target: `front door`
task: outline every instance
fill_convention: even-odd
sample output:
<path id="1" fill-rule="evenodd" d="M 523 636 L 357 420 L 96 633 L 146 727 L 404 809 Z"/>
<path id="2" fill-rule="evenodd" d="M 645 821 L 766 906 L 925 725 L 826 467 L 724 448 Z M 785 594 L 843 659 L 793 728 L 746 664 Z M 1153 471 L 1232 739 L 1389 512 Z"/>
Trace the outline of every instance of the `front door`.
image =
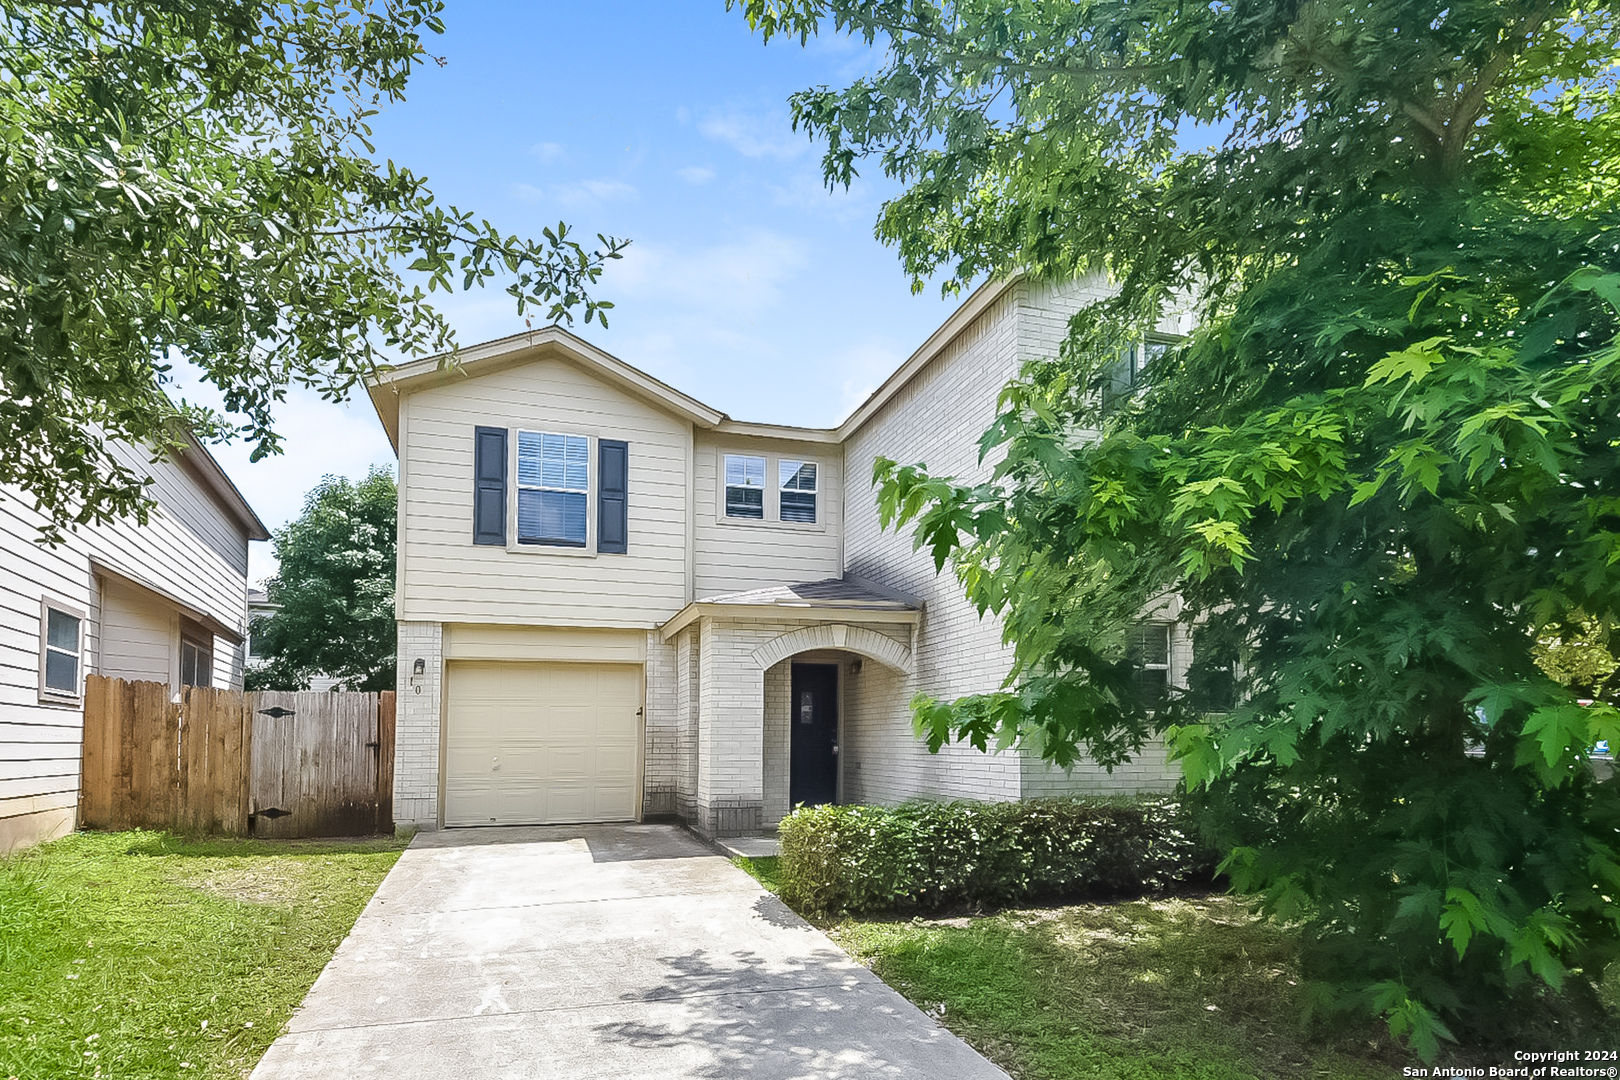
<path id="1" fill-rule="evenodd" d="M 838 731 L 837 699 L 838 667 L 834 664 L 793 664 L 791 670 L 791 727 L 790 801 L 792 805 L 817 805 L 835 802 L 837 793 Z"/>

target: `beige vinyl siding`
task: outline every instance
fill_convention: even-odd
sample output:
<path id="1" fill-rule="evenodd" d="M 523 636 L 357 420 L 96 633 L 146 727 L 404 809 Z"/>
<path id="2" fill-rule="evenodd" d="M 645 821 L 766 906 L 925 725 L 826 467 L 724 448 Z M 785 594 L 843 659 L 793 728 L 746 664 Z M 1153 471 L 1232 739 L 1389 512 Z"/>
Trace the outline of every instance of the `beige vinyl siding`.
<path id="1" fill-rule="evenodd" d="M 688 525 L 686 499 L 691 442 L 690 425 L 563 362 L 546 359 L 416 392 L 400 403 L 406 439 L 402 448 L 402 562 L 399 616 L 402 620 L 652 628 L 685 604 Z M 527 546 L 517 551 L 472 543 L 473 429 L 480 425 L 621 439 L 629 441 L 629 553 L 617 555 Z M 591 511 L 594 517 L 598 472 L 593 441 Z"/>
<path id="2" fill-rule="evenodd" d="M 776 585 L 810 582 L 836 577 L 841 573 L 844 497 L 843 449 L 837 445 L 748 438 L 699 432 L 695 438 L 694 475 L 695 597 L 706 597 Z M 812 461 L 818 465 L 817 522 L 813 525 L 766 520 L 726 519 L 723 513 L 723 456 L 730 453 L 767 457 L 765 500 L 767 518 L 774 516 L 777 476 L 774 462 L 781 459 Z"/>

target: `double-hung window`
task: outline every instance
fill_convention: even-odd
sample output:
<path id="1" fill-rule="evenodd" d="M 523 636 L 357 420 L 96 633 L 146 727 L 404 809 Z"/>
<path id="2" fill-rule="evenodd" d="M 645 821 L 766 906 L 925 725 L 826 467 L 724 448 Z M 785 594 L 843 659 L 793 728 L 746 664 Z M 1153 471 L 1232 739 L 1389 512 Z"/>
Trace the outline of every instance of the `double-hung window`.
<path id="1" fill-rule="evenodd" d="M 765 515 L 764 498 L 766 459 L 762 456 L 737 455 L 727 454 L 724 458 L 725 482 L 725 516 L 733 518 L 763 519 Z"/>
<path id="2" fill-rule="evenodd" d="M 1132 680 L 1142 700 L 1149 704 L 1157 704 L 1166 698 L 1169 690 L 1170 628 L 1168 624 L 1148 623 L 1134 628 L 1126 654 L 1132 666 Z"/>
<path id="3" fill-rule="evenodd" d="M 207 688 L 212 685 L 213 666 L 212 635 L 201 627 L 185 624 L 182 628 L 180 651 L 180 682 L 182 686 Z"/>
<path id="4" fill-rule="evenodd" d="M 588 508 L 590 485 L 589 439 L 583 436 L 523 431 L 517 432 L 517 542 L 522 543 L 586 548 L 588 540 Z"/>
<path id="5" fill-rule="evenodd" d="M 1102 380 L 1102 403 L 1104 411 L 1111 410 L 1133 395 L 1146 384 L 1151 367 L 1171 349 L 1171 342 L 1149 339 L 1131 345 L 1105 370 Z"/>
<path id="6" fill-rule="evenodd" d="M 779 517 L 782 522 L 815 523 L 817 519 L 817 467 L 816 463 L 781 458 L 778 463 L 779 483 Z"/>
<path id="7" fill-rule="evenodd" d="M 47 599 L 42 602 L 40 632 L 40 674 L 39 695 L 42 700 L 76 704 L 82 697 L 83 612 Z"/>

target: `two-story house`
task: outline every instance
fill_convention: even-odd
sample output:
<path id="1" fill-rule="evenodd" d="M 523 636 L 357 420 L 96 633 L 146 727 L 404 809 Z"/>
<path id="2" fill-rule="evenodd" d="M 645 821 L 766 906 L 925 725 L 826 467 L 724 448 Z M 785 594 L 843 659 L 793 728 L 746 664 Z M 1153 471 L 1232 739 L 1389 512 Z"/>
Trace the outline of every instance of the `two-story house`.
<path id="1" fill-rule="evenodd" d="M 1176 779 L 1161 750 L 1112 774 L 1084 766 L 1065 774 L 1022 752 L 983 753 L 957 745 L 932 755 L 913 733 L 908 702 L 921 691 L 943 699 L 998 688 L 1010 665 L 996 617 L 981 618 L 907 535 L 881 530 L 869 476 L 879 455 L 964 478 L 985 477 L 976 439 L 995 417 L 997 393 L 1026 360 L 1055 355 L 1071 314 L 1103 286 L 1094 282 L 1057 287 L 1016 279 L 982 286 L 837 429 L 815 429 L 737 421 L 555 327 L 464 349 L 453 366 L 432 358 L 398 367 L 368 387 L 399 458 L 397 819 L 419 827 L 677 819 L 708 835 L 744 834 L 772 826 L 796 804 L 966 797 L 1000 801 L 1035 794 L 1164 788 Z M 1144 627 L 1143 676 L 1179 684 L 1188 647 L 1167 623 Z"/>
<path id="2" fill-rule="evenodd" d="M 205 448 L 194 442 L 170 458 L 153 462 L 145 451 L 115 443 L 111 449 L 129 467 L 150 477 L 148 492 L 156 504 L 145 525 L 126 520 L 77 528 L 55 547 L 37 542 L 42 518 L 20 492 L 0 487 L 0 852 L 62 835 L 74 828 L 79 800 L 85 675 L 90 673 L 183 686 L 241 687 L 245 648 L 248 541 L 269 538 L 264 525 Z"/>

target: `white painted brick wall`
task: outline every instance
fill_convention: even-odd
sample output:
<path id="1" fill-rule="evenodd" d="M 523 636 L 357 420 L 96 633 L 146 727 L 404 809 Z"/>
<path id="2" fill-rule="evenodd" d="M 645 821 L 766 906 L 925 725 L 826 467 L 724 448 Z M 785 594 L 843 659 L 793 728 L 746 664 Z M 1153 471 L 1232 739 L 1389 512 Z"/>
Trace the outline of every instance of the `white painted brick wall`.
<path id="1" fill-rule="evenodd" d="M 915 677 L 907 678 L 869 662 L 847 681 L 845 801 L 890 803 L 916 797 L 1008 800 L 1025 795 L 1164 787 L 1172 783 L 1160 747 L 1110 776 L 1099 769 L 1080 767 L 1068 775 L 1016 753 L 986 754 L 955 743 L 932 756 L 912 731 L 909 701 L 919 690 L 945 700 L 999 689 L 1011 662 L 1011 650 L 1002 644 L 1000 619 L 977 615 L 950 570 L 936 575 L 929 552 L 912 550 L 912 532 L 881 531 L 869 481 L 876 456 L 926 464 L 933 474 L 975 484 L 989 478 L 996 459 L 978 460 L 978 437 L 995 420 L 997 395 L 1027 361 L 1056 356 L 1074 311 L 1106 294 L 1100 280 L 1054 286 L 1018 283 L 988 310 L 846 442 L 845 571 L 923 599 L 926 613 L 917 638 Z"/>
<path id="2" fill-rule="evenodd" d="M 650 632 L 647 637 L 645 670 L 643 815 L 654 817 L 666 817 L 676 813 L 681 767 L 682 719 L 678 702 L 677 672 L 678 648 L 674 643 L 664 643 L 657 632 Z"/>
<path id="3" fill-rule="evenodd" d="M 764 761 L 763 768 L 764 800 L 764 825 L 774 827 L 790 810 L 790 727 L 792 662 L 790 658 L 767 668 L 764 674 Z"/>
<path id="4" fill-rule="evenodd" d="M 441 685 L 443 672 L 443 636 L 441 623 L 399 621 L 397 629 L 397 696 L 394 798 L 394 816 L 398 825 L 427 830 L 437 828 L 439 807 Z M 415 659 L 423 658 L 425 671 L 422 677 L 412 677 Z"/>

